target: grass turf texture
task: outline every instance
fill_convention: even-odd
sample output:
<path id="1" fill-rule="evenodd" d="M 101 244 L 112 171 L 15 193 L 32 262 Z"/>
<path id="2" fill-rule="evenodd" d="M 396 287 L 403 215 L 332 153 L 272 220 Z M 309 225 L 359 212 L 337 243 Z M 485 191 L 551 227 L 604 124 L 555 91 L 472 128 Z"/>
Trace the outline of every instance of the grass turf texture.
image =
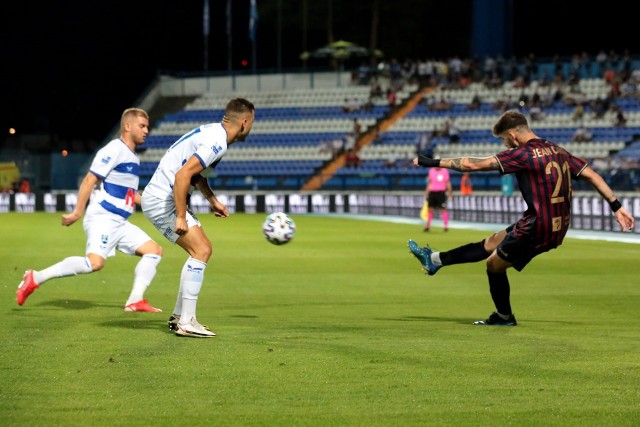
<path id="1" fill-rule="evenodd" d="M 493 310 L 483 263 L 447 267 L 432 277 L 425 276 L 405 245 L 409 238 L 443 251 L 488 236 L 486 231 L 460 230 L 421 232 L 421 224 L 400 224 L 333 217 L 292 215 L 299 231 L 291 244 L 271 246 L 261 234 L 262 214 L 235 214 L 225 219 L 200 216 L 214 249 L 198 304 L 198 319 L 218 333 L 218 337 L 204 340 L 177 337 L 165 327 L 175 301 L 180 272 L 186 256 L 179 247 L 169 245 L 138 212 L 131 219 L 165 247 L 165 255 L 146 297 L 164 313 L 125 313 L 122 308 L 128 295 L 137 258 L 119 253 L 98 273 L 47 281 L 20 308 L 15 301 L 15 290 L 26 267 L 44 268 L 67 256 L 83 254 L 85 241 L 81 223 L 68 228 L 60 226 L 59 214 L 8 214 L 1 214 L 0 308 L 3 316 L 0 386 L 0 418 L 3 426 L 78 425 L 122 425 L 381 426 L 440 425 L 633 426 L 640 420 L 640 289 L 638 282 L 639 244 L 567 239 L 562 247 L 536 258 L 521 274 L 511 270 L 512 302 L 519 324 L 516 328 L 471 326 L 472 321 L 485 318 Z"/>

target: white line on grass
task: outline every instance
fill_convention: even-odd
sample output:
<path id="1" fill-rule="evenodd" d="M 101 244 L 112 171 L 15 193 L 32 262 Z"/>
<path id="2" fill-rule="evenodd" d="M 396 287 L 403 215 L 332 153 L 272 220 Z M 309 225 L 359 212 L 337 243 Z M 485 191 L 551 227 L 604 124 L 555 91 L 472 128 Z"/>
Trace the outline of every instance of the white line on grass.
<path id="1" fill-rule="evenodd" d="M 599 240 L 629 243 L 640 244 L 640 234 L 637 233 L 619 232 L 597 231 L 574 229 L 570 229 L 566 237 L 587 240 Z M 398 216 L 382 215 L 337 214 L 313 214 L 320 216 L 330 216 L 363 220 L 378 221 L 395 223 L 424 225 L 424 220 Z M 498 224 L 455 221 L 449 221 L 450 228 L 495 231 L 501 230 L 505 225 Z M 442 220 L 434 219 L 431 225 L 441 227 L 443 227 Z"/>

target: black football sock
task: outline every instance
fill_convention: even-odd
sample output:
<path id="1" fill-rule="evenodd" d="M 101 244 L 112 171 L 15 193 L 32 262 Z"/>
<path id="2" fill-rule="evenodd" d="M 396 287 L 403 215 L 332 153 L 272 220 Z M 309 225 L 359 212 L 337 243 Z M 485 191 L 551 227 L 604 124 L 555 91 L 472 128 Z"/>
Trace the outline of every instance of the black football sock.
<path id="1" fill-rule="evenodd" d="M 501 314 L 508 315 L 512 314 L 510 302 L 510 286 L 506 272 L 494 273 L 487 271 L 489 285 L 491 296 L 498 313 Z"/>
<path id="2" fill-rule="evenodd" d="M 439 254 L 442 265 L 449 265 L 482 261 L 486 259 L 489 255 L 484 248 L 484 241 L 476 243 L 472 243 L 464 245 L 446 252 L 440 252 Z"/>

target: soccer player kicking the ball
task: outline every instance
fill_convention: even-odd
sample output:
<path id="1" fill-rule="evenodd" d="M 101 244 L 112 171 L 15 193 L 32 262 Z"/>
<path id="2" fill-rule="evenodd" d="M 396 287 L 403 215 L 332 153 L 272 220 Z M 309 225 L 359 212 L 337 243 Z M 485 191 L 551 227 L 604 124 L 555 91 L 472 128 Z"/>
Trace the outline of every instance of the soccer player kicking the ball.
<path id="1" fill-rule="evenodd" d="M 79 188 L 76 207 L 73 212 L 62 215 L 62 225 L 69 226 L 84 216 L 83 225 L 87 240 L 85 256 L 72 256 L 42 270 L 27 270 L 17 290 L 16 297 L 18 305 L 23 305 L 28 296 L 50 279 L 91 273 L 101 270 L 104 266 L 108 257 L 115 255 L 115 248 L 127 254 L 141 257 L 134 271 L 134 278 L 132 290 L 123 309 L 128 312 L 160 312 L 163 311 L 150 305 L 143 296 L 154 277 L 163 253 L 162 248 L 141 229 L 127 220 L 135 210 L 135 204 L 140 204 L 140 196 L 137 191 L 139 180 L 139 169 L 140 161 L 135 152 L 136 147 L 143 144 L 149 131 L 149 116 L 143 109 L 131 108 L 124 111 L 121 117 L 121 133 L 120 138 L 112 140 L 97 152 L 88 172 Z M 102 183 L 95 196 L 91 197 L 95 187 Z"/>
<path id="2" fill-rule="evenodd" d="M 501 138 L 508 149 L 491 157 L 483 158 L 462 157 L 437 160 L 423 156 L 413 159 L 414 166 L 439 167 L 465 172 L 497 170 L 502 174 L 515 174 L 527 208 L 522 217 L 517 222 L 477 243 L 470 243 L 445 252 L 433 252 L 429 246 L 421 247 L 412 240 L 407 241 L 410 251 L 421 263 L 426 274 L 433 275 L 444 266 L 486 260 L 487 274 L 490 293 L 496 309 L 487 319 L 474 322 L 473 325 L 517 326 L 510 302 L 510 286 L 506 272 L 511 266 L 520 272 L 535 256 L 560 246 L 570 225 L 572 192 L 571 179 L 587 180 L 608 203 L 623 231 L 633 231 L 634 219 L 616 198 L 612 190 L 598 173 L 591 169 L 586 161 L 573 155 L 564 149 L 537 136 L 529 127 L 525 115 L 513 110 L 504 113 L 492 128 L 494 136 Z"/>
<path id="3" fill-rule="evenodd" d="M 254 105 L 246 99 L 236 98 L 228 102 L 221 122 L 202 125 L 179 138 L 166 152 L 142 195 L 142 209 L 145 216 L 168 240 L 184 249 L 189 256 L 182 269 L 178 294 L 173 313 L 168 321 L 169 329 L 175 331 L 175 335 L 200 338 L 212 337 L 216 335 L 210 328 L 199 323 L 196 317 L 196 305 L 203 282 L 207 263 L 212 253 L 212 246 L 199 221 L 187 208 L 187 198 L 196 186 L 212 207 L 214 214 L 218 217 L 227 217 L 229 213 L 227 207 L 218 200 L 209 185 L 207 177 L 211 169 L 217 165 L 227 151 L 228 146 L 237 141 L 243 141 L 250 133 L 255 115 Z"/>

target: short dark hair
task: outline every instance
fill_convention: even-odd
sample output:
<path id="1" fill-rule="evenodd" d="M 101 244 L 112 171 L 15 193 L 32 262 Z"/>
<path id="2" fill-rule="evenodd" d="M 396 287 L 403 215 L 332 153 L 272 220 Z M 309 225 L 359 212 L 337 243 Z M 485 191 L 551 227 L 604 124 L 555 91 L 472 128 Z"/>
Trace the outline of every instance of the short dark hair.
<path id="1" fill-rule="evenodd" d="M 239 114 L 254 112 L 255 110 L 254 104 L 246 99 L 242 98 L 234 98 L 229 101 L 225 109 L 224 115 L 228 117 Z"/>
<path id="2" fill-rule="evenodd" d="M 493 128 L 493 135 L 498 136 L 506 131 L 517 127 L 524 126 L 528 128 L 528 123 L 526 118 L 523 114 L 516 110 L 509 110 L 502 115 L 496 123 Z"/>

